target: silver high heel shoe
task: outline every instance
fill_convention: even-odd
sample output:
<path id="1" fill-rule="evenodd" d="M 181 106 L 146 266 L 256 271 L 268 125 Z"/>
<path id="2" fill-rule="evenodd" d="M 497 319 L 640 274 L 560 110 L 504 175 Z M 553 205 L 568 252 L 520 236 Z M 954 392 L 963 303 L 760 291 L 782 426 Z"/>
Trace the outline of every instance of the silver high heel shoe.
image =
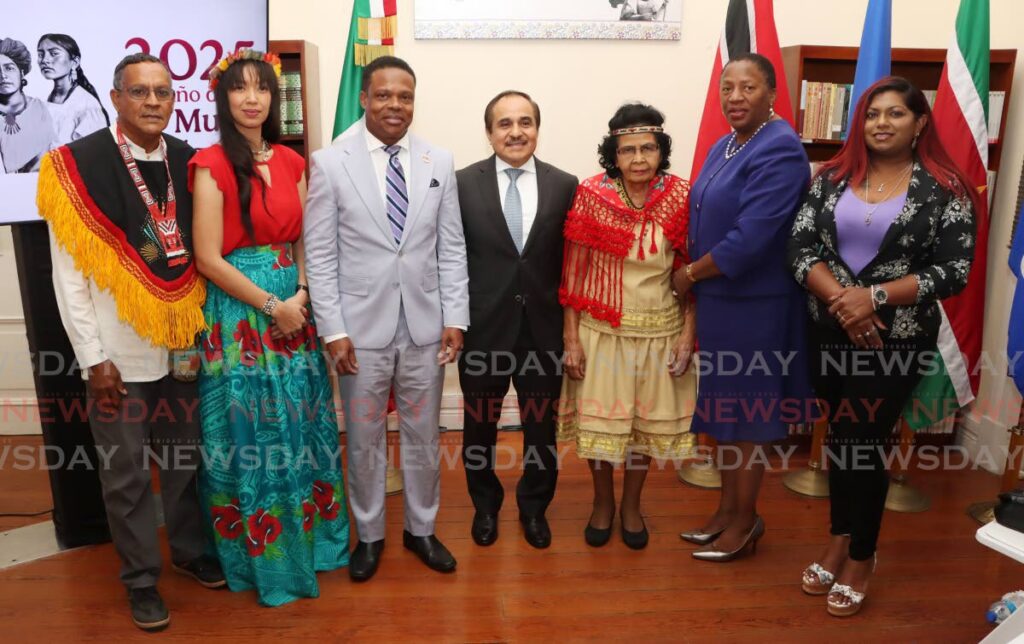
<path id="1" fill-rule="evenodd" d="M 707 545 L 712 542 L 724 532 L 724 528 L 716 532 L 704 532 L 700 530 L 681 532 L 679 536 L 682 540 L 701 546 Z"/>
<path id="2" fill-rule="evenodd" d="M 762 537 L 765 531 L 765 525 L 763 519 L 758 515 L 753 526 L 748 534 L 739 547 L 730 552 L 718 550 L 700 550 L 692 552 L 691 556 L 696 559 L 703 561 L 722 563 L 731 561 L 743 555 L 747 552 L 749 546 L 750 554 L 755 554 L 757 541 Z"/>

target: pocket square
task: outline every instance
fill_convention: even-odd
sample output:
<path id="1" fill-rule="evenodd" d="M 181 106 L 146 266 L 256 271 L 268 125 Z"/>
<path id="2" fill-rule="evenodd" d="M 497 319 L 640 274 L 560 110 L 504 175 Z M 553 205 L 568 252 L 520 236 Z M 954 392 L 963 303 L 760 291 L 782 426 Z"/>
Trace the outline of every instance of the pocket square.
<path id="1" fill-rule="evenodd" d="M 429 186 L 430 188 L 439 187 L 439 183 L 436 178 L 432 178 L 430 183 Z"/>

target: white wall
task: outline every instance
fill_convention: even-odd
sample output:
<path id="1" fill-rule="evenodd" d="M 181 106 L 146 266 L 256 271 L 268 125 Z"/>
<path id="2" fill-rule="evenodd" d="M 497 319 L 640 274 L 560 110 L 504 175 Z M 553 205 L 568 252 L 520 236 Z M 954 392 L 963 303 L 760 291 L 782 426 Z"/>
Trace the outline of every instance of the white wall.
<path id="1" fill-rule="evenodd" d="M 598 171 L 595 151 L 610 116 L 619 103 L 635 99 L 651 103 L 666 113 L 668 128 L 674 139 L 673 171 L 684 176 L 688 174 L 711 67 L 728 0 L 684 0 L 682 40 L 673 42 L 541 41 L 418 41 L 413 38 L 413 1 L 399 0 L 399 30 L 396 53 L 410 62 L 419 77 L 415 132 L 454 151 L 458 167 L 468 164 L 490 153 L 483 131 L 482 110 L 488 99 L 502 89 L 517 88 L 532 94 L 543 110 L 538 156 L 584 178 Z M 967 418 L 961 440 L 973 450 L 979 445 L 998 446 L 1007 443 L 1005 428 L 1015 420 L 1019 398 L 1006 373 L 1005 344 L 1012 279 L 1007 266 L 1008 240 L 1024 147 L 1024 59 L 1018 64 L 992 220 L 984 347 L 994 361 L 994 372 L 983 375 L 981 397 L 995 403 Z M 352 4 L 351 0 L 270 0 L 271 39 L 306 39 L 318 45 L 321 76 L 321 113 L 324 124 L 324 145 L 329 141 Z M 775 17 L 781 46 L 802 44 L 858 46 L 868 0 L 775 0 Z M 895 0 L 893 12 L 893 47 L 944 48 L 950 42 L 959 0 Z M 1024 3 L 1020 0 L 991 0 L 991 48 L 1024 49 Z"/>

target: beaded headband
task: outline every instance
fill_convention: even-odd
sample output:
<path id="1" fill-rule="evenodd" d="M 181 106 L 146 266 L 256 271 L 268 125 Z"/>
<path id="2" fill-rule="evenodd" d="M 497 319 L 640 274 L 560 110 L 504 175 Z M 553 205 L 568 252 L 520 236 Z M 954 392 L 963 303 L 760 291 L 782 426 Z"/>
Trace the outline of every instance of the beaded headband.
<path id="1" fill-rule="evenodd" d="M 611 137 L 625 134 L 648 133 L 663 133 L 664 129 L 659 126 L 637 126 L 635 127 L 630 127 L 617 129 L 610 132 Z"/>
<path id="2" fill-rule="evenodd" d="M 210 89 L 216 89 L 221 75 L 235 62 L 251 60 L 265 62 L 271 65 L 275 73 L 276 77 L 280 78 L 281 74 L 281 61 L 277 54 L 251 49 L 240 49 L 235 52 L 231 53 L 210 70 L 209 75 L 209 85 Z"/>

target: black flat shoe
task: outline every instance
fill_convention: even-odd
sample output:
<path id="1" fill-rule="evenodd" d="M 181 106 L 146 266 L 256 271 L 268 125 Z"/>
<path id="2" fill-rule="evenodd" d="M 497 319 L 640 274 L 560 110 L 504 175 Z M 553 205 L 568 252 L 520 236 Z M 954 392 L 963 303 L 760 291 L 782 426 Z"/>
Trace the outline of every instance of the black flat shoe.
<path id="1" fill-rule="evenodd" d="M 525 541 L 535 548 L 542 549 L 549 547 L 551 542 L 551 531 L 548 523 L 544 516 L 526 517 L 521 516 L 520 521 L 523 527 Z"/>
<path id="2" fill-rule="evenodd" d="M 644 525 L 640 531 L 632 532 L 626 530 L 625 525 L 620 515 L 621 537 L 626 546 L 637 551 L 643 549 L 648 545 L 649 539 L 649 534 L 642 516 L 641 520 Z"/>
<path id="3" fill-rule="evenodd" d="M 365 581 L 371 578 L 377 570 L 385 543 L 383 539 L 373 542 L 359 542 L 351 554 L 349 566 L 349 576 L 354 581 Z"/>
<path id="4" fill-rule="evenodd" d="M 599 529 L 592 526 L 590 522 L 594 516 L 592 515 L 584 531 L 585 542 L 592 547 L 600 547 L 605 545 L 610 539 L 612 531 L 612 525 L 604 529 Z M 612 516 L 614 517 L 614 512 Z"/>
<path id="5" fill-rule="evenodd" d="M 446 573 L 453 572 L 456 567 L 456 560 L 442 543 L 433 535 L 416 537 L 406 530 L 403 533 L 403 546 L 412 551 L 430 568 L 436 571 Z"/>
<path id="6" fill-rule="evenodd" d="M 477 512 L 474 516 L 471 529 L 471 536 L 476 544 L 482 546 L 488 546 L 494 543 L 498 537 L 498 519 L 496 515 Z"/>

